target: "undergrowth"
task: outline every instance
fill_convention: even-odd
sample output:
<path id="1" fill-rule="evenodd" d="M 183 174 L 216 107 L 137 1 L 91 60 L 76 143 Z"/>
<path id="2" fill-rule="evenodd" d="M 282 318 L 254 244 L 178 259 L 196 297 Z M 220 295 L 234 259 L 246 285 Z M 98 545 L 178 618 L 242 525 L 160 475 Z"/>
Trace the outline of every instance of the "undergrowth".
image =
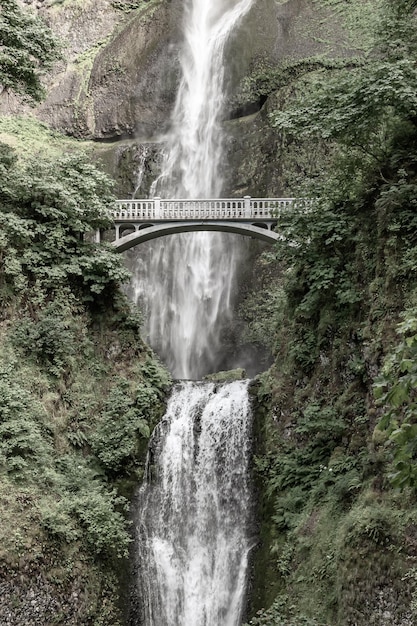
<path id="1" fill-rule="evenodd" d="M 88 233 L 108 223 L 106 209 L 112 201 L 110 180 L 79 155 L 19 160 L 9 147 L 2 145 L 0 159 L 2 178 L 0 201 L 0 296 L 0 500 L 2 511 L 0 581 L 18 580 L 13 587 L 23 597 L 36 579 L 37 590 L 53 589 L 54 598 L 60 598 L 68 623 L 121 624 L 122 615 L 118 600 L 130 544 L 129 500 L 142 474 L 149 435 L 164 410 L 164 398 L 171 381 L 169 375 L 140 337 L 141 315 L 120 292 L 118 285 L 128 277 L 120 259 L 108 244 L 94 244 Z M 66 606 L 71 593 L 78 594 L 74 608 Z M 5 590 L 4 606 L 13 601 Z M 64 623 L 58 614 L 54 623 Z"/>
<path id="2" fill-rule="evenodd" d="M 276 249 L 276 262 L 283 277 L 279 287 L 281 305 L 269 313 L 276 326 L 273 336 L 276 363 L 259 379 L 257 388 L 258 408 L 254 470 L 262 521 L 261 544 L 255 562 L 255 589 L 250 624 L 267 626 L 304 624 L 334 626 L 400 625 L 415 623 L 417 618 L 415 598 L 415 522 L 417 511 L 415 396 L 416 384 L 416 224 L 414 207 L 417 195 L 415 90 L 416 74 L 415 1 L 403 0 L 397 3 L 383 2 L 374 25 L 372 53 L 350 69 L 337 64 L 309 74 L 307 65 L 300 67 L 302 90 L 295 89 L 284 110 L 271 111 L 270 119 L 284 139 L 304 137 L 312 143 L 327 142 L 332 146 L 328 163 L 300 188 L 299 197 L 316 198 L 311 207 L 278 217 L 278 228 L 282 238 Z"/>

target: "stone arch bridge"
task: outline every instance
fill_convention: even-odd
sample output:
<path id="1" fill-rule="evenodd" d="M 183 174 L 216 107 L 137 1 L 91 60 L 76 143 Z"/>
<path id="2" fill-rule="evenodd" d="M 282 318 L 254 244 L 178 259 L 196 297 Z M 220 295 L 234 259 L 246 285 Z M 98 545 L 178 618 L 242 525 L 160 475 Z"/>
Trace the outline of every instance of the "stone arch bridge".
<path id="1" fill-rule="evenodd" d="M 295 207 L 295 198 L 253 198 L 246 196 L 242 198 L 214 199 L 163 199 L 159 198 L 135 200 L 118 200 L 112 215 L 115 231 L 115 240 L 111 243 L 120 253 L 141 243 L 163 236 L 176 233 L 200 231 L 218 231 L 235 233 L 272 243 L 281 238 L 274 230 L 279 215 Z M 100 233 L 96 233 L 96 240 L 100 242 Z"/>

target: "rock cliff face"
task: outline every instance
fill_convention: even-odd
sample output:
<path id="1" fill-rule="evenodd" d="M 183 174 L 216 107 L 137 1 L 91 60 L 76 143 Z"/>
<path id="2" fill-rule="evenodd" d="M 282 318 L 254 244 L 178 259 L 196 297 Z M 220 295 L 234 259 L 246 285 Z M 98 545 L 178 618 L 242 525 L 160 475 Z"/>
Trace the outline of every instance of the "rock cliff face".
<path id="1" fill-rule="evenodd" d="M 54 128 L 76 137 L 98 140 L 132 136 L 138 127 L 147 135 L 152 134 L 166 119 L 172 98 L 175 69 L 175 55 L 168 55 L 174 30 L 170 23 L 175 13 L 167 3 L 156 0 L 145 3 L 138 3 L 138 8 L 125 12 L 115 8 L 116 3 L 105 0 L 85 0 L 81 2 L 67 0 L 59 4 L 43 3 L 39 11 L 50 25 L 65 42 L 65 61 L 58 66 L 53 76 L 49 77 L 47 99 L 36 111 L 36 115 Z"/>
<path id="2" fill-rule="evenodd" d="M 25 4 L 38 11 L 64 42 L 64 59 L 46 79 L 48 92 L 46 100 L 33 113 L 53 128 L 72 136 L 112 145 L 98 146 L 95 153 L 102 158 L 108 171 L 118 180 L 119 195 L 131 195 L 137 185 L 138 170 L 142 168 L 144 176 L 138 196 L 147 195 L 158 157 L 160 137 L 168 127 L 178 79 L 178 45 L 183 3 L 179 0 L 122 0 L 25 0 Z M 246 76 L 259 67 L 269 67 L 289 58 L 302 58 L 320 52 L 326 52 L 328 45 L 317 42 L 326 40 L 330 25 L 312 0 L 289 0 L 285 2 L 258 0 L 229 45 L 229 91 L 234 94 Z M 282 186 L 271 169 L 270 157 L 275 151 L 267 116 L 258 114 L 265 102 L 251 99 L 250 95 L 242 98 L 237 109 L 232 99 L 227 117 L 244 118 L 244 122 L 225 126 L 230 132 L 231 155 L 240 155 L 239 159 L 230 158 L 225 193 L 273 194 L 279 191 Z M 19 113 L 23 109 L 17 100 L 4 96 L 0 103 L 0 113 Z M 333 25 L 332 41 L 342 40 Z"/>

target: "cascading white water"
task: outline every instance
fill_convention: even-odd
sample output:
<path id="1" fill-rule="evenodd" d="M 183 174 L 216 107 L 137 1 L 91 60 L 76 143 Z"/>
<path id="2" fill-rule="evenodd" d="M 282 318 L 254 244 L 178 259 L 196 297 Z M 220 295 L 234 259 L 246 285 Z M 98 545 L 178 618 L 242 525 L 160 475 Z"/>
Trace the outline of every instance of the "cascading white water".
<path id="1" fill-rule="evenodd" d="M 188 381 L 177 384 L 170 399 L 165 417 L 154 432 L 147 461 L 147 479 L 141 489 L 136 523 L 139 551 L 139 586 L 144 608 L 140 623 L 146 626 L 237 626 L 241 623 L 248 559 L 251 544 L 249 524 L 250 516 L 250 492 L 248 474 L 251 417 L 246 381 L 239 381 L 219 386 L 212 383 L 193 383 Z"/>
<path id="2" fill-rule="evenodd" d="M 250 415 L 247 383 L 242 381 L 221 385 L 183 381 L 175 387 L 164 418 L 153 434 L 147 464 L 147 478 L 140 491 L 135 523 L 140 614 L 133 617 L 142 626 L 238 626 L 241 622 L 246 585 L 251 519 L 248 462 L 250 451 Z M 134 296 L 141 299 L 147 320 L 150 343 L 162 357 L 176 378 L 199 378 L 216 368 L 221 359 L 222 331 L 231 315 L 236 271 L 245 251 L 243 240 L 233 235 L 202 233 L 171 236 L 140 246 L 133 264 L 135 271 Z M 182 75 L 161 174 L 155 184 L 154 193 L 167 197 L 217 197 L 222 189 L 222 147 L 221 116 L 225 98 L 224 51 L 230 34 L 251 6 L 253 0 L 185 0 L 184 47 L 181 56 Z"/>
<path id="3" fill-rule="evenodd" d="M 148 250 L 141 250 L 141 257 L 135 256 L 134 300 L 141 301 L 147 327 L 148 341 L 161 358 L 176 379 L 200 379 L 208 373 L 218 370 L 223 358 L 224 339 L 223 334 L 232 316 L 238 266 L 244 259 L 247 241 L 237 242 L 237 235 L 226 235 L 218 233 L 197 233 L 168 237 L 140 246 Z M 238 367 L 238 362 L 230 367 Z"/>
<path id="4" fill-rule="evenodd" d="M 246 253 L 247 243 L 244 238 L 233 235 L 210 233 L 191 234 L 171 236 L 142 245 L 133 257 L 128 254 L 128 262 L 134 273 L 133 298 L 141 303 L 145 315 L 149 342 L 160 355 L 176 378 L 200 378 L 205 374 L 216 369 L 221 360 L 222 331 L 231 320 L 237 271 Z M 185 0 L 184 29 L 184 44 L 180 58 L 182 76 L 172 117 L 170 134 L 167 138 L 162 171 L 154 186 L 154 193 L 163 197 L 184 198 L 207 198 L 218 197 L 222 190 L 222 164 L 223 142 L 221 119 L 225 98 L 225 81 L 224 58 L 226 45 L 231 34 L 252 4 L 254 0 Z"/>
<path id="5" fill-rule="evenodd" d="M 216 197 L 222 192 L 222 178 L 221 174 L 223 143 L 223 135 L 221 121 L 225 98 L 225 47 L 232 32 L 251 6 L 254 0 L 186 0 L 185 5 L 184 34 L 184 45 L 180 59 L 181 63 L 182 77 L 172 118 L 172 128 L 167 147 L 164 164 L 158 185 L 162 192 L 181 198 Z"/>

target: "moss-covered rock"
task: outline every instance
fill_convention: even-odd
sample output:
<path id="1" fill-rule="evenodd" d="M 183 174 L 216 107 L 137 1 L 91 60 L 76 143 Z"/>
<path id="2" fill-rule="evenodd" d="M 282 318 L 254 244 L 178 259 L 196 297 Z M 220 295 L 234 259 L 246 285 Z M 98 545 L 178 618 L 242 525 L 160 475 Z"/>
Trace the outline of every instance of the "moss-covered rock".
<path id="1" fill-rule="evenodd" d="M 237 369 L 225 371 L 221 371 L 205 376 L 204 379 L 205 380 L 213 382 L 230 382 L 238 380 L 246 379 L 246 373 L 244 369 L 240 368 L 235 368 Z"/>

